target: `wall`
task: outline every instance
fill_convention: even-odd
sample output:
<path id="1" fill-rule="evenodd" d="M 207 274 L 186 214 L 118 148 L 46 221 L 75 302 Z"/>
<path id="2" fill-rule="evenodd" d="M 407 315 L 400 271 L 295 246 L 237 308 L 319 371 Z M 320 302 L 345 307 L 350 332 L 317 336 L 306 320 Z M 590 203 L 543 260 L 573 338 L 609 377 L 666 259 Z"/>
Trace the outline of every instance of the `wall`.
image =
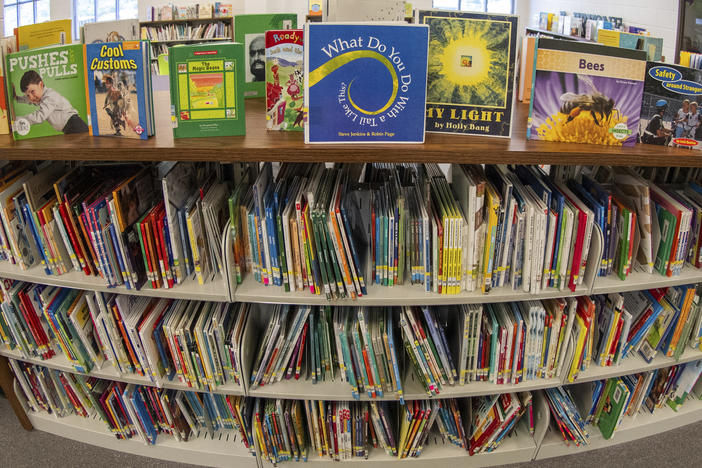
<path id="1" fill-rule="evenodd" d="M 585 13 L 594 13 L 606 16 L 614 16 L 623 17 L 624 23 L 645 28 L 653 36 L 663 38 L 663 54 L 667 62 L 673 63 L 676 41 L 678 13 L 678 2 L 671 0 L 664 1 L 660 0 L 590 0 L 586 2 L 579 0 L 529 0 L 529 7 L 525 12 L 529 14 L 527 18 L 522 17 L 522 24 L 530 26 L 538 26 L 538 16 L 540 11 L 556 13 L 563 11 L 571 13 L 575 11 Z"/>

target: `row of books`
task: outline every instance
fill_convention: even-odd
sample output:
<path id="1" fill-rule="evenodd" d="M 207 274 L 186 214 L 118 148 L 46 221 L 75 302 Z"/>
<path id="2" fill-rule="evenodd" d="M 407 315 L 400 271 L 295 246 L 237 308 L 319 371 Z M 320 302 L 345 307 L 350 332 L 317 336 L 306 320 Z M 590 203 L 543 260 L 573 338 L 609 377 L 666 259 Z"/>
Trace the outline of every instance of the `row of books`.
<path id="1" fill-rule="evenodd" d="M 543 391 L 550 410 L 553 424 L 568 445 L 572 442 L 577 446 L 589 444 L 591 435 L 597 426 L 604 439 L 610 439 L 622 424 L 626 415 L 633 419 L 644 410 L 652 413 L 666 405 L 676 412 L 690 399 L 702 397 L 702 390 L 699 384 L 699 377 L 702 372 L 702 361 L 688 363 L 620 377 L 577 385 L 547 389 Z"/>
<path id="2" fill-rule="evenodd" d="M 645 407 L 650 413 L 666 405 L 676 411 L 683 405 L 695 386 L 702 371 L 702 360 L 641 373 L 608 379 L 592 383 L 592 402 L 586 417 L 586 422 L 599 428 L 605 439 L 610 439 L 620 426 L 626 415 L 634 419 L 641 409 Z"/>
<path id="3" fill-rule="evenodd" d="M 232 16 L 232 3 L 212 2 L 214 3 L 181 5 L 168 4 L 160 7 L 150 7 L 147 11 L 147 17 L 149 21 L 167 21 L 179 19 L 189 19 L 210 18 L 225 17 Z"/>
<path id="4" fill-rule="evenodd" d="M 60 350 L 78 372 L 85 373 L 107 366 L 114 368 L 118 375 L 139 374 L 160 387 L 163 382 L 176 379 L 188 387 L 211 390 L 222 385 L 242 386 L 241 343 L 250 305 L 161 299 L 90 292 L 25 283 L 16 282 L 3 287 L 2 313 L 0 317 L 0 332 L 3 342 L 11 349 L 17 349 L 27 358 L 51 359 Z"/>
<path id="5" fill-rule="evenodd" d="M 700 313 L 699 295 L 696 284 L 643 291 L 638 291 L 578 298 L 579 303 L 577 320 L 573 330 L 574 355 L 568 376 L 569 383 L 575 381 L 580 373 L 586 370 L 594 363 L 603 366 L 619 365 L 629 354 L 638 354 L 649 364 L 658 354 L 678 360 L 687 348 L 699 349 L 702 336 L 702 317 Z"/>
<path id="6" fill-rule="evenodd" d="M 217 22 L 195 25 L 183 24 L 179 24 L 155 26 L 141 26 L 141 39 L 158 42 L 165 41 L 196 40 L 200 39 L 205 40 L 216 38 L 232 38 L 232 28 L 231 23 Z"/>
<path id="7" fill-rule="evenodd" d="M 167 390 L 77 375 L 19 361 L 10 360 L 10 364 L 29 408 L 35 412 L 43 411 L 58 417 L 73 415 L 85 418 L 98 417 L 118 439 L 140 438 L 147 444 L 152 445 L 157 443 L 159 435 L 169 435 L 180 441 L 186 442 L 203 434 L 215 435 L 227 431 L 239 431 L 242 443 L 255 455 L 255 449 L 249 432 L 253 402 L 243 397 L 186 391 Z"/>
<path id="8" fill-rule="evenodd" d="M 222 233 L 226 224 L 228 187 L 221 165 L 164 162 L 156 165 L 82 165 L 71 168 L 61 162 L 45 162 L 40 164 L 12 163 L 1 168 L 0 193 L 0 213 L 2 217 L 0 257 L 25 269 L 41 265 L 47 275 L 59 275 L 74 271 L 102 277 L 108 287 L 122 285 L 131 290 L 145 288 L 171 288 L 193 276 L 200 285 L 223 273 Z"/>

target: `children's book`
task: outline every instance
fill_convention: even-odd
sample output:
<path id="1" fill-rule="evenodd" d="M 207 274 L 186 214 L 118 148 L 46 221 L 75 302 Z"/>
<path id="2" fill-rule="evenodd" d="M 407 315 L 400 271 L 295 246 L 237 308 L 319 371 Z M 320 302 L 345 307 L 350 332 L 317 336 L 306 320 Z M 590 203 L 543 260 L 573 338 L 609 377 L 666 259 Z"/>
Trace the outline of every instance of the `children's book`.
<path id="1" fill-rule="evenodd" d="M 89 131 L 84 67 L 83 44 L 68 45 L 21 51 L 7 55 L 5 59 L 6 84 L 11 124 L 14 138 L 18 140 L 39 137 L 64 134 L 85 133 Z"/>
<path id="2" fill-rule="evenodd" d="M 9 53 L 16 51 L 16 41 L 14 36 L 10 36 L 8 37 L 0 38 L 0 134 L 8 134 L 10 130 L 9 124 L 8 105 L 6 95 L 4 63 L 4 57 Z"/>
<path id="3" fill-rule="evenodd" d="M 218 42 L 198 45 L 181 45 L 169 48 L 169 54 L 171 109 L 174 137 L 202 137 L 244 135 L 246 131 L 243 96 L 244 70 L 244 46 L 240 43 Z"/>
<path id="4" fill-rule="evenodd" d="M 97 136 L 115 136 L 145 139 L 154 134 L 153 106 L 151 92 L 151 77 L 149 63 L 149 47 L 147 41 L 126 41 L 124 42 L 90 43 L 85 45 L 86 67 L 86 79 L 91 121 L 91 132 Z"/>
<path id="5" fill-rule="evenodd" d="M 305 106 L 308 110 L 308 118 L 305 127 L 305 142 L 310 143 L 420 143 L 424 142 L 428 42 L 430 29 L 425 25 L 395 25 L 364 23 L 306 23 L 305 28 Z"/>
<path id="6" fill-rule="evenodd" d="M 15 34 L 17 41 L 17 50 L 20 51 L 42 47 L 68 44 L 72 44 L 72 37 L 71 32 L 72 24 L 70 19 L 63 19 L 22 26 L 15 29 Z"/>
<path id="7" fill-rule="evenodd" d="M 700 129 L 702 109 L 699 109 L 698 100 L 702 92 L 702 70 L 677 65 L 654 62 L 647 62 L 641 111 L 641 143 L 682 147 L 700 150 L 700 140 L 702 136 Z"/>
<path id="8" fill-rule="evenodd" d="M 513 15 L 473 13 L 469 12 L 429 10 L 418 12 L 418 23 L 429 25 L 429 58 L 427 88 L 427 105 L 426 109 L 427 131 L 492 136 L 510 137 L 512 126 L 512 111 L 515 77 L 515 57 L 518 17 Z"/>
<path id="9" fill-rule="evenodd" d="M 641 104 L 647 55 L 644 51 L 624 49 L 582 42 L 538 38 L 535 56 L 535 67 L 527 131 L 527 139 L 622 146 L 631 146 L 635 144 L 639 131 Z"/>
<path id="10" fill-rule="evenodd" d="M 265 32 L 269 30 L 293 29 L 297 28 L 297 14 L 247 14 L 234 16 L 234 25 L 235 41 L 244 44 L 245 54 L 245 75 L 244 94 L 245 98 L 260 97 L 265 97 L 266 67 L 266 53 Z"/>
<path id="11" fill-rule="evenodd" d="M 292 130 L 302 131 L 304 126 L 304 100 L 303 91 L 304 85 L 303 50 L 303 30 L 274 30 L 265 32 L 266 54 L 266 125 L 269 130 Z"/>
<path id="12" fill-rule="evenodd" d="M 130 41 L 134 41 L 139 40 L 140 33 L 139 22 L 137 19 L 126 19 L 122 20 L 87 23 L 81 28 L 82 38 L 82 42 L 85 44 L 109 42 Z"/>

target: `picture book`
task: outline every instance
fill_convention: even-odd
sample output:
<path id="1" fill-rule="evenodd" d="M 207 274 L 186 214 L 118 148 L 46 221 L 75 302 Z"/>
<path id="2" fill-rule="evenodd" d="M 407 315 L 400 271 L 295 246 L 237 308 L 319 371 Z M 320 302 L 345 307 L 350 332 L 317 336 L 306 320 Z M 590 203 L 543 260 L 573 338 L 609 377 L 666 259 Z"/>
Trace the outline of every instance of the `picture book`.
<path id="1" fill-rule="evenodd" d="M 17 41 L 17 50 L 22 51 L 41 47 L 68 44 L 72 44 L 72 37 L 71 32 L 72 28 L 70 19 L 63 19 L 22 26 L 15 29 L 15 34 Z"/>
<path id="2" fill-rule="evenodd" d="M 86 23 L 81 29 L 82 37 L 82 42 L 86 44 L 108 42 L 131 41 L 139 40 L 140 33 L 139 22 L 137 19 L 123 19 L 125 20 L 106 21 L 90 23 Z"/>
<path id="3" fill-rule="evenodd" d="M 9 123 L 7 100 L 5 90 L 5 82 L 4 58 L 7 54 L 16 51 L 16 42 L 14 36 L 10 36 L 8 37 L 0 38 L 0 134 L 8 134 L 10 130 Z"/>
<path id="4" fill-rule="evenodd" d="M 246 131 L 243 96 L 244 70 L 244 48 L 241 43 L 219 42 L 207 44 L 175 46 L 169 49 L 171 109 L 174 137 L 198 137 L 244 135 Z"/>
<path id="5" fill-rule="evenodd" d="M 12 130 L 15 140 L 63 134 L 88 133 L 88 111 L 86 99 L 83 48 L 82 44 L 69 45 L 22 51 L 10 54 L 5 58 L 6 84 Z"/>
<path id="6" fill-rule="evenodd" d="M 123 42 L 89 43 L 85 45 L 86 69 L 86 78 L 92 133 L 97 136 L 116 136 L 145 139 L 154 134 L 154 125 L 148 41 L 125 41 Z"/>
<path id="7" fill-rule="evenodd" d="M 641 126 L 642 131 L 640 139 L 642 143 L 691 148 L 697 150 L 701 149 L 699 144 L 702 139 L 702 133 L 700 129 L 700 111 L 698 101 L 702 95 L 702 70 L 675 65 L 652 62 L 647 62 L 641 111 Z"/>
<path id="8" fill-rule="evenodd" d="M 266 53 L 265 32 L 269 30 L 293 29 L 297 28 L 297 14 L 255 14 L 237 15 L 234 19 L 234 25 L 235 41 L 243 44 L 245 51 L 245 69 L 244 98 L 265 97 L 266 65 Z"/>
<path id="9" fill-rule="evenodd" d="M 427 25 L 392 25 L 355 23 L 307 23 L 305 27 L 305 106 L 308 110 L 308 119 L 305 126 L 305 142 L 310 143 L 380 142 L 397 143 L 420 143 L 424 142 L 428 43 L 429 29 Z"/>
<path id="10" fill-rule="evenodd" d="M 266 56 L 266 125 L 268 130 L 295 130 L 302 131 L 304 126 L 303 95 L 304 80 L 303 57 L 303 30 L 274 30 L 265 32 Z"/>
<path id="11" fill-rule="evenodd" d="M 418 12 L 418 23 L 429 25 L 429 57 L 427 86 L 426 131 L 492 136 L 511 137 L 512 111 L 514 88 L 516 43 L 518 16 L 510 15 L 435 10 Z"/>
<path id="12" fill-rule="evenodd" d="M 632 146 L 638 139 L 646 52 L 573 41 L 567 41 L 539 38 L 535 55 L 535 67 L 527 131 L 527 139 L 622 146 Z"/>

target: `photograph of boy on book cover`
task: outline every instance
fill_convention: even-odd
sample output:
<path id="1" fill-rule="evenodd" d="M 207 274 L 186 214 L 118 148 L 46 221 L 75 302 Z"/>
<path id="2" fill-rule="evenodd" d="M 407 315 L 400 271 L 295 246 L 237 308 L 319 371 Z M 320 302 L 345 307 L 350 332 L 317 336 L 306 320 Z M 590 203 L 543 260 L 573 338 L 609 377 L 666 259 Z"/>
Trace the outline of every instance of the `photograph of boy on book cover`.
<path id="1" fill-rule="evenodd" d="M 84 133 L 89 131 L 88 127 L 76 110 L 66 98 L 53 89 L 46 86 L 41 76 L 34 70 L 27 70 L 23 75 L 20 81 L 20 90 L 24 96 L 16 94 L 14 83 L 12 85 L 12 97 L 16 102 L 38 106 L 39 110 L 23 116 L 17 116 L 16 121 L 18 134 L 26 135 L 32 125 L 40 124 L 46 121 L 57 131 L 65 134 Z"/>
<path id="2" fill-rule="evenodd" d="M 143 131 L 139 126 L 138 109 L 136 105 L 132 105 L 131 93 L 135 93 L 136 71 L 114 70 L 103 71 L 95 70 L 93 78 L 95 85 L 95 103 L 99 106 L 101 102 L 103 107 L 98 109 L 98 130 L 100 135 L 108 135 L 138 137 Z"/>

